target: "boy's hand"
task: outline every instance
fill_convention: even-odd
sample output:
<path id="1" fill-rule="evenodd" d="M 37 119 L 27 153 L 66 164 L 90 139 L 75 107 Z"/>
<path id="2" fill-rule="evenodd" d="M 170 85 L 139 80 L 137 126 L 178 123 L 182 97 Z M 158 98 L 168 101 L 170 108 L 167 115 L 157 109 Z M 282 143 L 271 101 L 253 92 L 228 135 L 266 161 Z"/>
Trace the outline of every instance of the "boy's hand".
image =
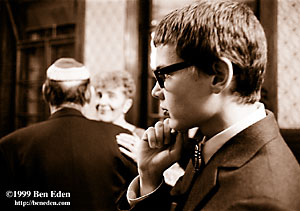
<path id="1" fill-rule="evenodd" d="M 149 127 L 144 134 L 142 139 L 137 146 L 137 155 L 138 169 L 140 176 L 140 191 L 142 196 L 148 193 L 153 191 L 159 185 L 162 180 L 163 176 L 163 172 L 174 163 L 180 159 L 183 140 L 187 138 L 187 134 L 180 133 L 176 134 L 171 134 L 171 129 L 169 126 L 169 119 L 165 119 L 167 120 L 157 122 L 154 127 Z"/>

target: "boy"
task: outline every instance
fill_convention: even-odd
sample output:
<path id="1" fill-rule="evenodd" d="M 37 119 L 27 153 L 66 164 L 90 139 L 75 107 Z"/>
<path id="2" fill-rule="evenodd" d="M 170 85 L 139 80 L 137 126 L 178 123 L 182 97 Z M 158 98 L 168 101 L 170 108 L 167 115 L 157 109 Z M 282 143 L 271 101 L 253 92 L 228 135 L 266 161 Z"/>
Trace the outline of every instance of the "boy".
<path id="1" fill-rule="evenodd" d="M 260 98 L 260 92 L 267 61 L 267 50 L 265 34 L 261 25 L 251 10 L 245 5 L 240 3 L 227 1 L 200 1 L 196 3 L 174 11 L 163 18 L 156 30 L 154 43 L 157 48 L 157 66 L 154 72 L 157 82 L 152 91 L 152 95 L 160 100 L 160 106 L 169 117 L 162 122 L 156 123 L 154 127 L 148 128 L 139 146 L 137 160 L 138 164 L 139 176 L 132 181 L 127 193 L 128 207 L 125 199 L 120 205 L 120 209 L 145 210 L 300 210 L 299 193 L 300 185 L 299 181 L 300 169 L 298 163 L 281 136 L 273 114 L 265 109 L 263 104 L 258 102 Z M 172 189 L 163 182 L 162 172 L 167 168 L 188 153 L 182 145 L 187 142 L 192 143 L 186 137 L 186 130 L 198 126 L 197 144 L 195 146 L 195 153 L 186 168 L 185 174 Z M 178 131 L 176 139 L 172 138 L 171 129 Z"/>

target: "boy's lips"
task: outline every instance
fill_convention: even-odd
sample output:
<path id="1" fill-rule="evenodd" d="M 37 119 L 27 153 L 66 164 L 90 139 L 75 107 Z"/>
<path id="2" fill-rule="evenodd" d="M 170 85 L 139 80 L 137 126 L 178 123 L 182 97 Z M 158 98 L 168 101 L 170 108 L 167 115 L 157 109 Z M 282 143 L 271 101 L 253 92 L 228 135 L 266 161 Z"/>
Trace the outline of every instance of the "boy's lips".
<path id="1" fill-rule="evenodd" d="M 165 117 L 169 117 L 169 113 L 168 109 L 166 109 L 162 107 L 161 108 L 163 111 L 163 113 Z"/>

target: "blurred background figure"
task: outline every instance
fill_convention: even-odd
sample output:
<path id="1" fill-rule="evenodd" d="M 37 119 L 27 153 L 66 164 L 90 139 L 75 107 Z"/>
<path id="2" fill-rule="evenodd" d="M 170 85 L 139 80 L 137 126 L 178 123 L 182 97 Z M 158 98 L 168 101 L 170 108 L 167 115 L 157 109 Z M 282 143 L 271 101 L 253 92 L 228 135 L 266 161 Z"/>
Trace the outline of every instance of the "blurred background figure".
<path id="1" fill-rule="evenodd" d="M 111 71 L 97 74 L 92 80 L 92 84 L 95 88 L 96 94 L 96 107 L 99 120 L 106 122 L 110 122 L 129 130 L 134 134 L 141 138 L 145 130 L 134 125 L 126 121 L 125 116 L 133 104 L 133 98 L 135 94 L 136 87 L 133 79 L 129 72 L 125 71 Z"/>
<path id="2" fill-rule="evenodd" d="M 43 85 L 43 96 L 50 108 L 51 115 L 49 119 L 18 130 L 0 139 L 0 205 L 5 210 L 7 204 L 12 208 L 15 204 L 12 199 L 5 197 L 5 190 L 20 190 L 44 192 L 48 194 L 52 191 L 62 192 L 68 194 L 68 198 L 64 198 L 64 201 L 71 202 L 70 206 L 63 206 L 62 210 L 116 210 L 115 204 L 131 180 L 137 173 L 135 164 L 122 155 L 115 140 L 118 133 L 130 133 L 125 129 L 113 124 L 97 121 L 89 120 L 82 115 L 83 106 L 91 100 L 90 77 L 85 66 L 71 58 L 62 58 L 53 63 L 47 70 L 47 77 Z M 49 206 L 44 208 L 53 210 L 53 207 Z"/>
<path id="3" fill-rule="evenodd" d="M 126 120 L 126 115 L 132 106 L 136 88 L 134 81 L 130 73 L 126 71 L 119 71 L 113 71 L 101 72 L 95 75 L 91 80 L 92 85 L 94 88 L 92 101 L 86 106 L 84 114 L 91 119 L 112 123 L 128 130 L 132 133 L 131 134 L 121 133 L 117 136 L 117 141 L 120 146 L 120 151 L 134 160 L 136 159 L 135 150 L 135 143 L 140 139 L 141 139 L 145 130 L 134 125 L 130 123 Z"/>

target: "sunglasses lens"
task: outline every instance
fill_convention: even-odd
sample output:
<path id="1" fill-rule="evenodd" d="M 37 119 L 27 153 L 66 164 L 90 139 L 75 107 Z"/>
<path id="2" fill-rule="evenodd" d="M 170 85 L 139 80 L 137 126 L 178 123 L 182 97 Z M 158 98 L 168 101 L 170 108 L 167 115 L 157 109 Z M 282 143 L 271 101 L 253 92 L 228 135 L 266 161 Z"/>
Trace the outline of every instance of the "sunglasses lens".
<path id="1" fill-rule="evenodd" d="M 154 75 L 156 80 L 161 88 L 164 88 L 164 80 L 163 76 L 159 74 L 156 72 L 154 72 Z"/>
<path id="2" fill-rule="evenodd" d="M 155 77 L 161 88 L 164 88 L 165 74 L 167 74 L 183 69 L 188 67 L 191 66 L 191 65 L 185 62 L 180 62 L 175 64 L 174 64 L 161 68 L 158 69 L 153 71 Z"/>
<path id="3" fill-rule="evenodd" d="M 159 75 L 156 77 L 159 84 L 161 88 L 164 88 L 164 77 L 161 75 Z"/>

